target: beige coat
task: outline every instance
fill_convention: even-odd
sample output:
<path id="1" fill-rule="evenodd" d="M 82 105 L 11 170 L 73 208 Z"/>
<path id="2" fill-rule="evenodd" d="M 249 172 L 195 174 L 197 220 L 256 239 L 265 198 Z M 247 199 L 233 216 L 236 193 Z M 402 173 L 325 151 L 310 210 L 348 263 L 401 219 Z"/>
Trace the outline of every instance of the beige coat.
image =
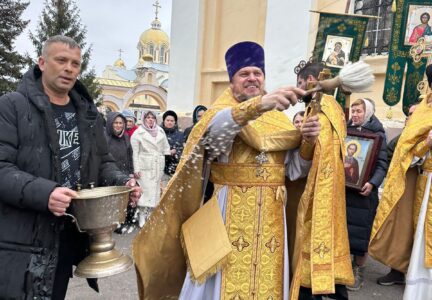
<path id="1" fill-rule="evenodd" d="M 134 173 L 140 173 L 141 175 L 138 181 L 142 189 L 142 195 L 138 203 L 139 206 L 155 207 L 158 204 L 160 196 L 160 185 L 161 179 L 164 173 L 165 159 L 165 155 L 170 155 L 170 147 L 167 139 L 165 133 L 162 128 L 158 127 L 158 132 L 156 138 L 153 138 L 141 125 L 134 133 L 131 138 L 131 143 L 133 151 L 133 157 Z"/>

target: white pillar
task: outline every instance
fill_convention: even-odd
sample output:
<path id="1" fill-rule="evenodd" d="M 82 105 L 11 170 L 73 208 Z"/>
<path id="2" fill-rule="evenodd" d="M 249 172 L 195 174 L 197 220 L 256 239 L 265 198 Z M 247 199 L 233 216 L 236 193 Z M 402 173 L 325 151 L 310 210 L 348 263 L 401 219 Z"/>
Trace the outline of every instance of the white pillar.
<path id="1" fill-rule="evenodd" d="M 293 70 L 298 64 L 300 60 L 305 60 L 309 59 L 307 50 L 310 27 L 309 26 L 311 4 L 311 0 L 296 1 L 294 6 L 293 1 L 281 0 L 268 0 L 267 9 L 265 41 L 264 47 L 265 51 L 266 69 L 266 87 L 268 91 L 284 86 L 296 86 L 296 75 Z M 288 110 L 288 114 L 292 117 L 295 112 L 304 109 L 304 105 L 297 105 Z"/>
<path id="2" fill-rule="evenodd" d="M 169 88 L 167 103 L 167 108 L 179 112 L 192 112 L 194 108 L 194 101 L 197 91 L 200 58 L 200 53 L 199 49 L 200 45 L 199 41 L 201 33 L 201 0 L 174 0 L 172 4 L 171 29 L 170 54 L 170 69 Z"/>

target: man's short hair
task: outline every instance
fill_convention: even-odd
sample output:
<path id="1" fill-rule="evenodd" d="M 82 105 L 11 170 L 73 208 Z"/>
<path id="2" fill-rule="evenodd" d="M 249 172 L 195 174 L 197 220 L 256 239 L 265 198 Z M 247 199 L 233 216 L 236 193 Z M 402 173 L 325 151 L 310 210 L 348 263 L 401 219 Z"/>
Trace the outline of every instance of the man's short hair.
<path id="1" fill-rule="evenodd" d="M 298 72 L 297 76 L 305 80 L 310 75 L 317 79 L 319 75 L 319 73 L 323 70 L 324 66 L 323 63 L 319 62 L 307 62 L 305 66 Z"/>
<path id="2" fill-rule="evenodd" d="M 336 41 L 335 46 L 338 45 L 341 47 L 342 47 L 342 43 L 341 42 L 337 42 Z"/>
<path id="3" fill-rule="evenodd" d="M 48 49 L 52 44 L 57 43 L 62 43 L 67 45 L 72 49 L 76 48 L 80 48 L 79 44 L 73 39 L 69 37 L 61 35 L 57 35 L 49 38 L 44 44 L 42 50 L 42 56 L 45 58 L 47 58 L 48 53 Z"/>

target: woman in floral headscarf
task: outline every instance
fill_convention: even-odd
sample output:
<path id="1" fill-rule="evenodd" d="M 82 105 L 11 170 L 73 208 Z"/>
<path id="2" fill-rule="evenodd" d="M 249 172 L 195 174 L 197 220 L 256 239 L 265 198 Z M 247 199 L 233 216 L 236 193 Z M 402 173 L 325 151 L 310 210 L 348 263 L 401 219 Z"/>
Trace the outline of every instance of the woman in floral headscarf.
<path id="1" fill-rule="evenodd" d="M 165 155 L 170 155 L 170 147 L 167 138 L 163 129 L 156 124 L 156 115 L 153 111 L 148 111 L 143 114 L 142 125 L 135 131 L 131 138 L 131 143 L 133 151 L 133 157 L 134 173 L 143 191 L 142 195 L 138 202 L 138 214 L 139 226 L 142 227 L 150 214 L 159 201 L 161 190 L 161 180 L 164 172 L 165 160 Z"/>

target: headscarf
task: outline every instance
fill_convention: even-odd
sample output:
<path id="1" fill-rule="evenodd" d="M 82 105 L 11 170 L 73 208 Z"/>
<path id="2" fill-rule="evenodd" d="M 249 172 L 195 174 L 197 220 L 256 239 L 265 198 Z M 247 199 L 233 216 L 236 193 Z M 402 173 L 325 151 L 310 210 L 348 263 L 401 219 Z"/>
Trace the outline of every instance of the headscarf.
<path id="1" fill-rule="evenodd" d="M 109 112 L 107 115 L 106 127 L 106 131 L 108 136 L 114 136 L 120 138 L 122 137 L 125 131 L 126 125 L 126 118 L 119 112 Z M 116 134 L 114 130 L 113 125 L 114 122 L 117 117 L 121 117 L 123 119 L 124 125 L 123 130 L 118 134 Z"/>
<path id="2" fill-rule="evenodd" d="M 201 111 L 207 111 L 207 107 L 206 107 L 202 105 L 197 105 L 199 106 L 196 106 L 193 112 L 193 117 L 192 115 L 193 123 L 194 124 L 196 124 L 198 121 L 198 113 Z"/>
<path id="3" fill-rule="evenodd" d="M 151 114 L 152 115 L 156 118 L 156 114 L 152 111 L 147 111 L 143 114 L 142 121 L 142 125 L 145 130 L 154 138 L 157 136 L 158 130 L 158 126 L 155 121 L 154 125 L 150 129 L 149 125 L 148 127 L 145 120 L 147 116 Z"/>
<path id="4" fill-rule="evenodd" d="M 369 122 L 372 116 L 374 115 L 375 111 L 375 106 L 372 100 L 367 98 L 362 98 L 357 100 L 350 106 L 356 106 L 360 104 L 359 102 L 362 101 L 364 104 L 365 112 L 364 119 L 362 123 L 362 124 L 357 125 L 357 124 L 353 126 L 363 127 L 367 122 Z"/>
<path id="5" fill-rule="evenodd" d="M 366 98 L 362 98 L 365 104 L 365 117 L 363 123 L 360 125 L 363 126 L 368 122 L 369 122 L 371 118 L 374 114 L 375 112 L 375 108 L 374 104 L 370 99 Z"/>

